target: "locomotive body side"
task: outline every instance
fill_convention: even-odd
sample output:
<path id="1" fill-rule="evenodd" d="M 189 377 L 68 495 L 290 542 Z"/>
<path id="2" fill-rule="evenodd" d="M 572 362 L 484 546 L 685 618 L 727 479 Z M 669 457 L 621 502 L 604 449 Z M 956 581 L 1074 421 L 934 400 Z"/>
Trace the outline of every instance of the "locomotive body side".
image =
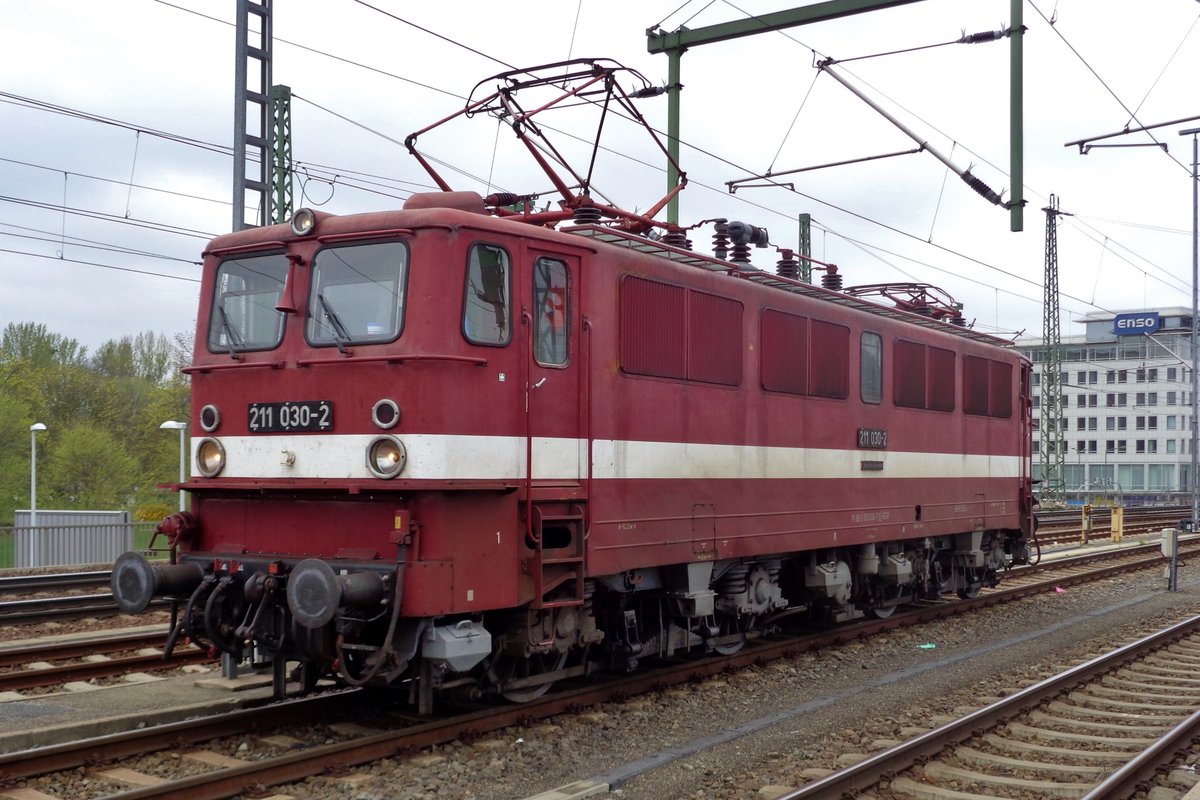
<path id="1" fill-rule="evenodd" d="M 1021 554 L 1031 530 L 1029 364 L 996 342 L 793 282 L 774 282 L 748 268 L 593 229 L 564 232 L 485 216 L 477 195 L 446 193 L 411 198 L 404 211 L 337 217 L 313 214 L 310 225 L 249 230 L 214 239 L 206 255 L 193 380 L 193 453 L 199 474 L 181 487 L 192 493 L 192 510 L 163 521 L 173 549 L 170 565 L 153 565 L 129 553 L 114 566 L 114 594 L 126 611 L 139 611 L 156 594 L 178 599 L 182 613 L 174 634 L 276 667 L 277 692 L 284 692 L 284 664 L 297 662 L 305 685 L 330 672 L 351 684 L 405 684 L 425 712 L 437 692 L 460 689 L 525 701 L 559 679 L 602 667 L 632 669 L 642 657 L 695 648 L 728 652 L 765 628 L 774 612 L 801 607 L 824 620 L 890 614 L 901 602 L 953 592 L 972 594 Z"/>
<path id="2" fill-rule="evenodd" d="M 629 255 L 602 253 L 596 260 L 614 263 L 591 272 L 588 313 L 600 353 L 598 373 L 591 378 L 596 481 L 592 485 L 590 568 L 598 574 L 701 558 L 735 558 L 985 530 L 1020 529 L 1029 451 L 1029 418 L 1020 388 L 1027 365 L 1012 351 L 810 297 L 784 294 L 751 282 L 650 257 L 631 268 Z M 764 340 L 763 312 L 818 322 L 841 332 L 843 387 L 840 398 L 763 388 L 763 365 L 782 349 L 819 345 Z M 940 390 L 952 393 L 953 407 L 944 411 L 895 405 L 896 376 L 891 353 L 897 340 L 921 349 L 936 348 L 957 362 Z M 621 294 L 630 281 L 678 290 L 685 307 L 693 295 L 719 299 L 734 308 L 723 318 L 687 318 L 694 308 L 687 305 L 680 319 L 636 319 Z M 1002 405 L 1007 416 L 963 413 L 960 384 L 963 359 L 970 357 L 1008 371 Z M 673 353 L 636 354 L 638 348 L 670 349 L 663 326 L 678 326 L 680 340 L 697 331 L 702 338 L 678 356 L 703 372 L 705 359 L 730 360 L 723 375 L 694 379 L 666 376 L 673 370 L 653 358 Z M 878 336 L 884 352 L 879 399 L 869 402 L 859 389 L 863 334 Z M 635 373 L 622 368 L 631 353 L 654 364 Z"/>

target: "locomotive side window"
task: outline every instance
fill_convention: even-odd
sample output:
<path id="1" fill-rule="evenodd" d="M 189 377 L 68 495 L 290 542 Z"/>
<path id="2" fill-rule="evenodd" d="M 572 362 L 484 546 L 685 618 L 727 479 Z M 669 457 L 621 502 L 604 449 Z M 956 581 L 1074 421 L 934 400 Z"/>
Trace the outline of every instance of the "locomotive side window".
<path id="1" fill-rule="evenodd" d="M 922 344 L 904 340 L 897 340 L 894 344 L 894 401 L 896 405 L 902 407 L 924 409 L 926 405 L 926 347 Z"/>
<path id="2" fill-rule="evenodd" d="M 765 308 L 761 315 L 761 377 L 763 390 L 805 395 L 808 391 L 808 318 Z"/>
<path id="3" fill-rule="evenodd" d="M 534 265 L 534 357 L 539 364 L 550 366 L 562 366 L 568 361 L 568 283 L 567 268 L 563 262 L 539 256 Z"/>
<path id="4" fill-rule="evenodd" d="M 992 416 L 1006 418 L 1011 417 L 1012 411 L 1012 368 L 1010 364 L 997 361 L 990 361 L 990 369 L 989 382 L 990 394 L 989 411 Z"/>
<path id="5" fill-rule="evenodd" d="M 882 400 L 883 383 L 882 338 L 876 333 L 864 332 L 861 337 L 860 348 L 860 396 L 864 403 L 879 404 Z"/>
<path id="6" fill-rule="evenodd" d="M 288 262 L 283 254 L 226 259 L 221 263 L 216 274 L 215 291 L 207 337 L 207 345 L 210 352 L 228 352 L 235 355 L 241 351 L 270 349 L 278 346 L 282 338 L 285 314 L 277 310 L 288 270 Z"/>
<path id="7" fill-rule="evenodd" d="M 975 356 L 964 356 L 963 394 L 964 410 L 966 414 L 981 415 L 988 415 L 988 360 Z"/>
<path id="8" fill-rule="evenodd" d="M 895 394 L 895 405 L 902 407 L 943 411 L 953 411 L 955 407 L 955 385 L 954 381 L 955 355 L 953 351 L 906 340 L 897 340 L 894 345 L 895 363 L 894 372 Z"/>
<path id="9" fill-rule="evenodd" d="M 928 350 L 928 409 L 948 412 L 955 410 L 955 353 L 951 350 L 930 346 Z"/>
<path id="10" fill-rule="evenodd" d="M 404 243 L 386 242 L 325 248 L 317 253 L 313 267 L 307 316 L 306 339 L 315 346 L 381 343 L 394 340 L 400 335 L 403 324 L 408 251 Z"/>
<path id="11" fill-rule="evenodd" d="M 733 386 L 740 385 L 742 373 L 742 304 L 736 300 L 689 290 L 688 329 L 688 380 Z"/>
<path id="12" fill-rule="evenodd" d="M 497 246 L 477 244 L 471 248 L 468 262 L 463 321 L 463 331 L 468 340 L 477 344 L 498 346 L 507 345 L 511 339 L 510 306 L 507 300 L 511 293 L 511 272 L 509 254 Z"/>
<path id="13" fill-rule="evenodd" d="M 682 379 L 686 377 L 685 324 L 686 314 L 686 292 L 684 288 L 635 277 L 627 276 L 621 283 L 621 368 L 628 373 L 659 377 Z"/>
<path id="14" fill-rule="evenodd" d="M 743 305 L 735 300 L 628 275 L 621 283 L 620 311 L 621 319 L 621 370 L 628 373 L 732 386 L 740 385 L 742 374 Z"/>
<path id="15" fill-rule="evenodd" d="M 792 394 L 845 399 L 849 394 L 849 353 L 850 329 L 844 326 L 765 308 L 761 314 L 761 336 L 760 357 L 762 389 Z M 881 372 L 874 378 L 875 390 L 865 384 L 871 380 L 870 374 L 881 369 L 881 345 L 876 334 L 863 334 L 864 364 L 860 376 L 864 381 L 863 397 L 866 402 L 872 391 L 881 392 L 882 384 Z M 867 352 L 874 345 L 877 349 L 875 356 Z M 872 346 L 868 337 L 876 337 Z M 872 359 L 875 367 L 866 366 Z"/>
<path id="16" fill-rule="evenodd" d="M 848 397 L 849 371 L 849 351 L 850 331 L 848 327 L 812 319 L 811 325 L 810 376 L 810 394 L 820 396 L 841 399 Z"/>
<path id="17" fill-rule="evenodd" d="M 1012 388 L 1012 369 L 1010 364 L 975 356 L 964 356 L 964 411 L 969 414 L 982 415 L 1004 418 L 1010 417 L 1012 412 L 1011 392 Z"/>

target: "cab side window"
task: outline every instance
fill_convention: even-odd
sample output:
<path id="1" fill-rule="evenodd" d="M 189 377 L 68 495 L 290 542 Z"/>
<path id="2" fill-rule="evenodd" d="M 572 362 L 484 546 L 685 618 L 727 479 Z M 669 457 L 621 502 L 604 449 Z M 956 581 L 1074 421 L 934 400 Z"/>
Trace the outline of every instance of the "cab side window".
<path id="1" fill-rule="evenodd" d="M 511 338 L 511 310 L 508 298 L 511 293 L 511 268 L 508 253 L 495 245 L 475 244 L 470 250 L 467 268 L 463 318 L 463 332 L 468 340 L 477 344 L 497 346 L 507 345 Z"/>
<path id="2" fill-rule="evenodd" d="M 865 332 L 861 335 L 860 354 L 860 393 L 861 399 L 864 403 L 877 404 L 881 403 L 883 388 L 882 341 L 880 335 L 872 332 Z"/>
<path id="3" fill-rule="evenodd" d="M 560 366 L 566 364 L 568 356 L 568 278 L 566 265 L 560 261 L 540 256 L 534 263 L 533 307 L 534 311 L 534 353 L 537 363 L 548 366 Z"/>

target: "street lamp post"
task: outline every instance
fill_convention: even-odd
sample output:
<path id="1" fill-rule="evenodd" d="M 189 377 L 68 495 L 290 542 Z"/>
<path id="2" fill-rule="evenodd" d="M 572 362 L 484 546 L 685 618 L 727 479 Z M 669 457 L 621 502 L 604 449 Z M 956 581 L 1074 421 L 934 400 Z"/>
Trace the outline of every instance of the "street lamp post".
<path id="1" fill-rule="evenodd" d="M 160 430 L 177 430 L 179 433 L 179 483 L 182 484 L 186 482 L 186 471 L 185 438 L 188 423 L 177 421 L 170 420 L 163 422 L 160 426 Z M 186 503 L 184 491 L 180 487 L 179 494 L 179 509 L 182 513 L 186 508 Z"/>
<path id="2" fill-rule="evenodd" d="M 38 432 L 43 432 L 48 429 L 45 424 L 38 422 L 30 426 L 31 438 L 30 514 L 30 566 L 40 566 L 40 538 L 37 532 L 37 487 L 36 476 L 37 472 L 36 449 L 36 436 Z"/>

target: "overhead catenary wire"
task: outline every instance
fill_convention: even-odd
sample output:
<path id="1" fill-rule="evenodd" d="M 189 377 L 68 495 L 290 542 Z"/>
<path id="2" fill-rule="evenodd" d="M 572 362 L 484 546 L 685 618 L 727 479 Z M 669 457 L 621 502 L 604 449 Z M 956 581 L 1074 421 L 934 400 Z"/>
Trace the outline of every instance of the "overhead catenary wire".
<path id="1" fill-rule="evenodd" d="M 1041 16 L 1048 26 L 1062 41 L 1070 51 L 1093 76 L 1105 90 L 1129 116 L 1130 120 L 1142 124 L 1138 119 L 1135 111 L 1130 109 L 1128 105 L 1124 102 L 1075 47 L 1069 42 L 1056 25 L 1051 22 L 1032 0 L 1028 0 L 1029 5 Z M 1146 133 L 1153 143 L 1159 146 L 1165 155 L 1190 175 L 1191 169 L 1169 153 L 1168 149 L 1151 133 L 1147 129 Z"/>
<path id="2" fill-rule="evenodd" d="M 782 216 L 790 218 L 790 215 L 783 214 L 782 212 L 779 212 L 772 209 L 766 209 L 773 212 L 771 213 L 776 213 Z M 327 55 L 334 58 L 338 58 L 340 60 L 347 60 L 327 53 L 322 53 L 322 55 Z M 863 219 L 865 219 L 869 222 L 874 223 L 876 222 L 862 215 L 858 215 Z M 408 80 L 401 76 L 397 76 L 393 75 L 392 77 L 395 77 L 401 80 Z M 446 94 L 453 94 L 448 92 L 444 92 L 444 90 L 435 89 L 435 91 L 440 91 Z M 312 48 L 304 48 L 309 49 L 319 53 L 322 51 L 317 51 Z M 335 180 L 338 180 L 341 176 L 335 175 Z M 196 13 L 186 9 L 180 9 L 182 10 L 189 11 L 189 13 Z M 223 23 L 225 22 L 218 19 L 224 24 L 232 24 L 230 23 Z M 172 5 L 168 3 L 164 3 L 164 5 Z M 951 250 L 949 252 L 953 253 L 956 251 Z M 407 81 L 411 83 L 416 83 L 411 81 Z M 369 66 L 365 68 L 371 69 Z M 425 87 L 428 88 L 435 88 L 433 87 Z M 837 206 L 830 206 L 835 208 Z M 745 202 L 744 198 L 742 202 Z M 820 200 L 815 202 L 821 202 Z M 921 241 L 919 238 L 917 241 Z M 361 66 L 366 66 L 364 65 L 358 65 Z M 957 255 L 963 255 L 961 254 L 956 254 Z M 199 16 L 204 16 L 203 14 Z M 812 199 L 816 198 L 809 198 Z M 762 207 L 766 206 L 759 206 Z M 349 62 L 352 63 L 354 62 Z M 465 174 L 467 173 L 462 173 Z"/>
<path id="3" fill-rule="evenodd" d="M 1125 126 L 1134 121 L 1134 116 L 1142 107 L 1177 56 L 1185 43 L 1195 30 L 1200 20 L 1200 15 L 1198 15 L 1179 42 L 1175 49 L 1165 62 L 1162 68 L 1131 115 Z"/>
<path id="4" fill-rule="evenodd" d="M 202 261 L 113 244 L 76 236 L 67 236 L 66 239 L 71 246 L 86 249 L 91 249 L 128 255 L 135 255 L 187 264 L 200 267 Z M 57 234 L 51 231 L 0 221 L 0 227 L 7 227 L 30 232 L 23 234 L 0 230 L 0 236 L 5 236 L 58 244 L 61 240 Z M 38 236 L 32 234 L 43 234 Z"/>
<path id="5" fill-rule="evenodd" d="M 834 204 L 824 203 L 826 202 L 819 199 L 801 192 L 796 193 L 816 202 L 824 204 L 843 212 L 843 213 L 852 213 L 852 215 L 869 223 L 879 225 L 884 228 L 904 235 L 914 239 L 917 241 L 923 241 L 918 237 L 913 236 L 905 232 L 902 232 L 892 226 L 881 223 L 866 216 L 865 215 L 857 214 L 850 212 L 846 209 L 843 209 Z M 465 171 L 457 169 L 457 168 L 443 161 L 437 160 L 439 161 L 435 162 L 447 167 L 474 180 L 478 180 L 482 183 L 485 183 L 479 177 L 471 175 Z M 784 31 L 780 31 L 779 33 L 784 36 L 788 39 L 807 49 L 811 50 L 816 53 L 816 49 L 809 47 L 799 40 Z M 952 254 L 965 258 L 969 260 L 978 262 L 982 264 L 983 262 L 979 261 L 978 259 L 974 259 L 963 254 L 957 252 L 951 249 L 945 248 L 940 245 L 935 245 L 941 249 Z M 726 0 L 726 4 L 735 9 L 740 13 L 748 17 L 754 18 L 754 15 L 747 12 Z M 986 265 L 991 269 L 993 269 L 1003 274 L 1005 274 L 1011 277 L 1019 277 L 1012 273 L 997 267 L 993 265 Z M 685 142 L 684 145 L 689 147 L 699 152 L 703 152 L 710 157 L 715 157 L 714 154 L 708 152 L 689 144 Z M 327 53 L 323 53 L 322 51 L 317 51 L 314 49 L 305 47 L 305 49 L 313 50 L 316 52 L 321 52 L 325 55 L 330 55 L 331 57 L 338 58 L 338 60 L 345 60 Z M 405 81 L 409 83 L 417 83 L 401 76 L 392 75 L 395 77 Z M 490 59 L 497 62 L 502 64 L 507 63 L 500 59 L 494 58 L 496 57 L 486 56 Z M 726 163 L 733 165 L 731 161 L 730 163 L 727 159 L 718 159 Z M 156 2 L 162 2 L 166 5 L 171 5 L 173 4 L 163 2 L 165 0 L 156 0 Z M 444 94 L 454 94 L 443 90 L 438 90 Z M 407 20 L 398 19 L 398 21 L 408 24 Z M 289 42 L 285 40 L 280 40 L 286 43 L 295 45 L 295 43 Z M 660 131 L 656 131 L 661 135 L 663 133 Z M 697 182 L 693 179 L 692 183 L 694 184 Z M 1022 280 L 1026 280 L 1028 283 L 1028 279 L 1021 278 Z M 777 213 L 773 209 L 767 209 Z M 932 246 L 932 243 L 925 242 Z M 1079 302 L 1085 302 L 1080 299 Z M 475 50 L 472 48 L 466 48 L 468 49 Z M 385 138 L 391 138 L 386 136 L 385 136 Z M 372 71 L 378 71 L 377 69 Z"/>
<path id="6" fill-rule="evenodd" d="M 1 162 L 42 170 L 73 175 L 80 178 L 118 185 L 124 187 L 154 192 L 189 199 L 227 206 L 231 205 L 231 201 L 215 198 L 205 197 L 200 195 L 136 183 L 131 180 L 127 181 L 104 177 L 88 173 L 74 171 L 28 161 L 0 156 Z"/>
<path id="7" fill-rule="evenodd" d="M 84 265 L 111 270 L 129 273 L 196 283 L 200 283 L 200 279 L 189 277 L 113 265 L 79 259 L 67 258 L 62 256 L 0 248 L 0 253 L 4 253 L 29 257 L 48 259 L 53 261 Z"/>
<path id="8" fill-rule="evenodd" d="M 27 199 L 0 195 L 0 202 L 4 202 L 66 214 L 86 217 L 172 234 L 207 240 L 213 238 L 218 234 L 176 226 L 123 217 L 118 215 Z"/>

